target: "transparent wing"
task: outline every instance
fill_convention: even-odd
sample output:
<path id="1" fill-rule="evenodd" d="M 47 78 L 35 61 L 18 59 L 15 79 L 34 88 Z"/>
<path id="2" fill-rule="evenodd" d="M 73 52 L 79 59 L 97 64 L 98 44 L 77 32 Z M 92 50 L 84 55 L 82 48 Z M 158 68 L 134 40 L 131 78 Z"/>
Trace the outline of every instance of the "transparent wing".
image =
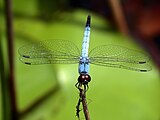
<path id="1" fill-rule="evenodd" d="M 140 71 L 147 71 L 151 70 L 151 68 L 150 66 L 146 64 L 149 60 L 149 57 L 142 53 L 138 51 L 129 49 L 127 48 L 115 45 L 104 45 L 96 47 L 95 48 L 91 50 L 89 54 L 90 62 L 90 63 L 103 66 L 109 67 L 122 68 L 131 70 Z"/>
<path id="2" fill-rule="evenodd" d="M 80 54 L 79 50 L 76 45 L 69 41 L 65 40 L 45 40 L 47 41 L 42 41 L 37 43 L 29 44 L 24 46 L 19 49 L 20 59 L 23 63 L 28 64 L 55 64 L 59 63 L 70 64 L 77 63 L 79 62 L 79 58 Z"/>
<path id="3" fill-rule="evenodd" d="M 131 63 L 117 62 L 113 62 L 115 63 L 111 62 L 97 61 L 93 61 L 95 62 L 90 62 L 93 64 L 102 66 L 109 67 L 119 68 L 131 70 L 136 71 L 142 72 L 146 72 L 151 70 L 151 66 L 147 64 L 135 64 Z"/>

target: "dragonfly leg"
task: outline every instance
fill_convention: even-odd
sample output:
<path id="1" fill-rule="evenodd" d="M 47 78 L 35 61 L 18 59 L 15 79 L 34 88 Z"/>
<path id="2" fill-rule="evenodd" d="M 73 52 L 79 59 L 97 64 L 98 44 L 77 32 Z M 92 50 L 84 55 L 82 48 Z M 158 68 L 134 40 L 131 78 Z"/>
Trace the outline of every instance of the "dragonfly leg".
<path id="1" fill-rule="evenodd" d="M 84 91 L 87 92 L 89 88 L 88 84 L 86 85 L 84 85 Z"/>
<path id="2" fill-rule="evenodd" d="M 78 86 L 79 82 L 78 81 L 75 85 L 75 86 L 78 90 Z"/>
<path id="3" fill-rule="evenodd" d="M 80 103 L 82 102 L 81 98 L 79 98 L 78 103 L 76 107 L 76 115 L 78 118 L 78 120 L 80 120 L 80 115 L 79 114 L 81 110 L 80 107 Z"/>
<path id="4" fill-rule="evenodd" d="M 82 85 L 82 83 L 77 82 L 75 85 L 75 86 L 77 89 L 81 89 Z"/>
<path id="5" fill-rule="evenodd" d="M 89 89 L 89 85 L 87 83 L 87 91 Z"/>

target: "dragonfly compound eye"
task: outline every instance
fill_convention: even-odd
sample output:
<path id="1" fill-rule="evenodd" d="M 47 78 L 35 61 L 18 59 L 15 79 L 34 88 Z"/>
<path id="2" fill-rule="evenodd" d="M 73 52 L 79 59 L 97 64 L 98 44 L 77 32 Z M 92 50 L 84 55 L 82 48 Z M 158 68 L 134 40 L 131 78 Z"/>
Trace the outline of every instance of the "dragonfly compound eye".
<path id="1" fill-rule="evenodd" d="M 86 79 L 89 83 L 91 80 L 91 79 L 90 75 L 87 74 L 85 77 L 85 81 Z"/>
<path id="2" fill-rule="evenodd" d="M 89 84 L 87 83 L 91 81 L 91 79 L 90 75 L 86 74 L 81 74 L 78 78 L 78 82 L 84 84 Z"/>
<path id="3" fill-rule="evenodd" d="M 78 82 L 80 83 L 84 83 L 82 82 L 85 81 L 85 75 L 81 74 L 80 75 L 78 78 Z"/>

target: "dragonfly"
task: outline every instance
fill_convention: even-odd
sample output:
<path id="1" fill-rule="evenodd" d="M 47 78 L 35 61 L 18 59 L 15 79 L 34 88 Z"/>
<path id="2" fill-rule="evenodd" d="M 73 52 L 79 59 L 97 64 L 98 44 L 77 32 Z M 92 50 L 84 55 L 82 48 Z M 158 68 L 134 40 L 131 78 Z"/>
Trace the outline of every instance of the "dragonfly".
<path id="1" fill-rule="evenodd" d="M 65 40 L 47 40 L 22 46 L 23 47 L 19 48 L 20 61 L 24 63 L 24 64 L 31 65 L 52 64 L 79 64 L 78 69 L 79 75 L 78 80 L 75 86 L 78 88 L 83 85 L 88 88 L 88 84 L 91 80 L 91 76 L 89 74 L 90 64 L 93 64 L 101 66 L 109 67 L 126 69 L 134 71 L 142 72 L 146 72 L 151 70 L 151 66 L 146 63 L 149 61 L 149 57 L 143 53 L 139 51 L 116 45 L 101 45 L 96 47 L 89 51 L 90 29 L 91 21 L 91 17 L 92 16 L 88 15 L 85 27 L 83 39 L 82 43 L 82 47 L 81 52 L 79 49 L 73 42 Z"/>

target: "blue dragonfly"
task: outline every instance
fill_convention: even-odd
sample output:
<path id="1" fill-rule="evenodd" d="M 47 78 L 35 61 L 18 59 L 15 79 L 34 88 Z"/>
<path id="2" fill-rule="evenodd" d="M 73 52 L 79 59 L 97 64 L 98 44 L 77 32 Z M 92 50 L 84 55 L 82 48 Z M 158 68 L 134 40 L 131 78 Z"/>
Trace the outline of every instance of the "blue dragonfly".
<path id="1" fill-rule="evenodd" d="M 76 83 L 76 87 L 78 88 L 83 85 L 88 88 L 88 84 L 91 80 L 89 73 L 90 64 L 93 64 L 107 67 L 120 68 L 136 71 L 142 72 L 146 72 L 151 70 L 151 67 L 146 63 L 149 61 L 149 57 L 142 53 L 141 52 L 116 45 L 104 45 L 98 46 L 94 48 L 89 52 L 88 51 L 89 49 L 90 31 L 91 16 L 88 16 L 87 19 L 85 27 L 84 35 L 82 45 L 82 49 L 80 53 L 80 51 L 76 45 L 70 41 L 64 40 L 49 40 L 43 41 L 36 43 L 23 46 L 19 49 L 20 59 L 23 63 L 30 65 L 52 64 L 75 64 L 79 63 L 79 65 L 78 69 L 79 73 L 78 82 Z"/>

